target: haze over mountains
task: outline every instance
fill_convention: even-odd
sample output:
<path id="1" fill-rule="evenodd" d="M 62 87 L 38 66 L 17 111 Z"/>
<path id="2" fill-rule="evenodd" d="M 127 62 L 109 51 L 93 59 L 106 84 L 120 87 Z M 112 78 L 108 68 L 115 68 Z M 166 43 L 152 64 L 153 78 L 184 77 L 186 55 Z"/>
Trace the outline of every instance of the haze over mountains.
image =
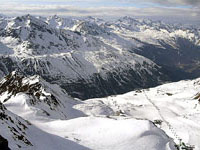
<path id="1" fill-rule="evenodd" d="M 48 17 L 25 15 L 24 16 L 12 17 L 0 16 L 0 76 L 1 80 L 0 85 L 0 134 L 4 142 L 12 149 L 55 149 L 57 145 L 62 150 L 68 148 L 69 150 L 78 149 L 103 149 L 131 149 L 135 148 L 143 150 L 147 149 L 168 150 L 176 149 L 176 146 L 199 149 L 198 139 L 200 139 L 198 122 L 199 114 L 199 79 L 179 82 L 152 88 L 161 84 L 200 77 L 200 27 L 175 25 L 147 19 L 138 19 L 126 16 L 116 20 L 110 21 L 92 17 L 87 17 L 82 19 L 72 18 L 63 18 L 56 15 Z M 111 95 L 123 94 L 127 92 L 131 93 L 116 97 Z M 180 141 L 187 144 L 182 146 Z M 107 138 L 113 136 L 117 139 Z M 51 140 L 56 143 L 51 144 Z M 41 141 L 37 139 L 46 139 Z M 102 97 L 112 96 L 107 98 Z"/>

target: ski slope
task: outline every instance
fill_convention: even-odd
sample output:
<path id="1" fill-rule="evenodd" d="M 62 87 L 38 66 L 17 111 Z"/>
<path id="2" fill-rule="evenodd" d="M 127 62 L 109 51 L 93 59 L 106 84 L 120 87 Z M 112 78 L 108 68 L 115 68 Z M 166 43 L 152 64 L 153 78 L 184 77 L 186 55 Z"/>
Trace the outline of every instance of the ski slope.
<path id="1" fill-rule="evenodd" d="M 85 150 L 89 149 L 96 150 L 125 150 L 123 149 L 132 150 L 132 149 L 143 150 L 149 149 L 150 150 L 175 150 L 175 144 L 172 138 L 169 138 L 164 131 L 156 127 L 154 123 L 144 118 L 137 119 L 135 118 L 111 115 L 111 113 L 115 114 L 115 110 L 109 112 L 108 107 L 101 107 L 101 105 L 96 105 L 93 112 L 108 112 L 100 115 L 89 115 L 87 110 L 79 109 L 80 107 L 88 103 L 70 97 L 57 85 L 52 85 L 44 81 L 37 76 L 25 77 L 15 72 L 4 78 L 0 83 L 0 99 L 2 103 L 0 109 L 0 134 L 8 140 L 9 146 L 12 149 L 18 149 L 41 150 L 46 149 L 51 150 L 55 149 L 64 150 Z M 88 105 L 93 106 L 94 102 Z"/>
<path id="2" fill-rule="evenodd" d="M 89 115 L 96 116 L 108 115 L 109 116 L 122 116 L 130 118 L 134 118 L 147 119 L 152 121 L 157 124 L 158 127 L 162 129 L 177 143 L 181 141 L 185 143 L 195 147 L 196 150 L 200 149 L 200 124 L 199 120 L 200 114 L 200 108 L 199 101 L 197 98 L 200 92 L 200 78 L 195 80 L 182 81 L 175 83 L 171 83 L 160 86 L 153 88 L 141 90 L 137 90 L 123 95 L 112 96 L 105 98 L 92 99 L 85 101 L 85 104 L 76 105 L 75 107 Z"/>

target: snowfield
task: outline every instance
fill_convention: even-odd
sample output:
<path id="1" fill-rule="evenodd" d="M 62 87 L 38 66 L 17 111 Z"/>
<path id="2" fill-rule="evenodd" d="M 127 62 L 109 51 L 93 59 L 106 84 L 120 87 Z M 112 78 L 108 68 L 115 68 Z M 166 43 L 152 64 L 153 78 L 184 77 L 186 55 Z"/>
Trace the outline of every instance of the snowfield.
<path id="1" fill-rule="evenodd" d="M 129 17 L 124 17 L 114 21 L 105 21 L 101 19 L 89 17 L 84 19 L 62 18 L 57 16 L 45 17 L 37 17 L 29 15 L 15 17 L 0 17 L 0 136 L 8 140 L 9 147 L 13 150 L 89 150 L 179 150 L 200 150 L 200 78 L 193 80 L 187 80 L 156 86 L 167 82 L 199 77 L 200 73 L 199 61 L 200 57 L 200 29 L 196 27 L 188 27 L 166 24 L 162 22 L 145 19 L 136 19 Z"/>
<path id="2" fill-rule="evenodd" d="M 123 149 L 131 150 L 135 149 L 140 150 L 151 149 L 149 150 L 157 149 L 168 150 L 175 149 L 173 140 L 168 137 L 164 132 L 156 127 L 152 122 L 145 120 L 128 119 L 124 119 L 114 118 L 116 119 L 97 117 L 87 117 L 83 118 L 79 118 L 66 121 L 53 121 L 40 124 L 36 123 L 41 128 L 47 132 L 64 137 L 80 144 L 90 149 L 99 150 L 125 150 Z"/>
<path id="3" fill-rule="evenodd" d="M 10 145 L 8 145 L 11 150 L 17 150 L 21 149 L 26 150 L 45 150 L 43 149 L 53 150 L 57 149 L 62 150 L 67 150 L 65 149 L 74 150 L 85 150 L 89 149 L 76 143 L 70 140 L 68 140 L 59 136 L 54 135 L 43 131 L 29 122 L 23 119 L 12 113 L 4 108 L 2 109 L 0 104 L 0 132 L 2 136 L 8 140 L 9 144 Z"/>
<path id="4" fill-rule="evenodd" d="M 160 129 L 152 122 L 144 118 L 125 117 L 116 114 L 115 110 L 111 110 L 110 106 L 102 107 L 102 104 L 88 103 L 88 102 L 93 100 L 86 101 L 86 102 L 71 98 L 63 91 L 58 86 L 49 84 L 36 76 L 28 77 L 24 77 L 15 72 L 3 79 L 0 83 L 0 98 L 2 103 L 0 109 L 1 113 L 0 118 L 0 132 L 2 136 L 8 140 L 10 149 L 19 149 L 42 150 L 46 149 L 51 150 L 59 149 L 60 150 L 85 150 L 89 149 L 96 150 L 123 150 L 125 149 L 130 150 L 134 149 L 141 150 L 176 150 L 174 140 L 167 135 L 164 131 Z M 89 115 L 88 107 L 93 107 L 93 114 Z M 78 109 L 88 105 L 87 109 Z M 40 92 L 40 96 L 36 94 Z M 23 88 L 28 86 L 30 88 Z"/>
<path id="5" fill-rule="evenodd" d="M 177 143 L 181 140 L 183 142 L 190 145 L 195 147 L 196 150 L 200 149 L 200 119 L 199 121 L 200 113 L 199 96 L 200 90 L 200 78 L 195 80 L 182 81 L 175 83 L 171 83 L 160 86 L 153 88 L 141 90 L 137 90 L 123 95 L 112 96 L 105 98 L 87 100 L 84 104 L 76 105 L 75 107 L 89 115 L 95 116 L 104 115 L 114 116 L 118 115 L 130 118 L 145 119 L 150 120 L 163 130 Z"/>
<path id="6" fill-rule="evenodd" d="M 0 78 L 8 74 L 17 69 L 29 75 L 38 75 L 52 84 L 57 84 L 66 90 L 69 95 L 82 99 L 110 96 L 116 94 L 120 94 L 128 92 L 138 88 L 146 88 L 159 85 L 167 81 L 176 81 L 191 78 L 195 78 L 200 76 L 199 66 L 200 54 L 200 36 L 199 28 L 193 27 L 187 27 L 167 24 L 162 22 L 145 19 L 136 19 L 129 17 L 125 17 L 111 21 L 105 21 L 101 19 L 89 17 L 80 19 L 74 18 L 63 18 L 58 16 L 44 17 L 37 17 L 29 15 L 14 17 L 4 17 L 0 19 Z"/>
<path id="7" fill-rule="evenodd" d="M 175 150 L 175 145 L 174 141 L 167 136 L 162 130 L 158 128 L 151 122 L 146 120 L 142 120 L 118 118 L 112 119 L 113 118 L 93 117 L 87 117 L 79 118 L 68 120 L 35 120 L 31 119 L 31 113 L 29 116 L 30 122 L 34 125 L 29 125 L 25 130 L 25 135 L 30 142 L 32 146 L 24 144 L 20 148 L 16 146 L 22 144 L 22 142 L 16 141 L 7 133 L 10 133 L 9 129 L 10 123 L 0 127 L 1 133 L 4 137 L 8 139 L 9 143 L 9 147 L 12 149 L 19 149 L 42 150 L 46 149 L 53 150 L 57 149 L 62 150 L 85 150 L 89 149 L 96 150 L 125 150 L 123 149 L 131 150 L 135 149 L 140 150 L 147 150 L 145 149 L 154 150 Z M 15 117 L 15 114 L 10 113 Z M 12 125 L 16 128 L 18 126 Z"/>
<path id="8" fill-rule="evenodd" d="M 176 82 L 167 84 L 153 88 L 133 91 L 126 94 L 82 101 L 76 100 L 71 98 L 63 91 L 58 86 L 49 84 L 36 76 L 28 77 L 19 76 L 15 73 L 12 73 L 12 76 L 8 76 L 2 80 L 0 86 L 7 85 L 8 89 L 12 86 L 12 91 L 0 92 L 1 101 L 8 110 L 4 111 L 16 119 L 18 115 L 26 127 L 24 132 L 19 130 L 30 142 L 32 146 L 25 144 L 24 149 L 48 149 L 55 149 L 56 146 L 60 150 L 65 150 L 67 145 L 69 150 L 77 149 L 112 150 L 122 150 L 126 149 L 130 150 L 134 149 L 141 150 L 175 150 L 175 143 L 179 145 L 182 141 L 188 146 L 200 149 L 200 127 L 199 123 L 200 111 L 199 103 L 200 83 L 200 79 Z M 16 145 L 19 145 L 17 141 L 13 142 L 12 136 L 10 136 L 10 126 L 16 126 L 20 123 L 6 121 L 6 123 L 2 120 L 1 132 L 3 136 L 7 137 L 10 147 L 16 149 Z M 28 82 L 30 87 L 34 87 L 42 85 L 30 95 L 31 88 L 27 91 L 21 92 L 20 91 Z M 52 103 L 45 102 L 46 100 L 59 103 L 52 107 Z M 38 91 L 45 93 L 36 99 Z M 18 86 L 18 91 L 13 86 Z M 27 126 L 26 119 L 30 122 Z M 68 117 L 63 119 L 63 115 Z M 13 95 L 14 92 L 20 92 Z M 45 110 L 46 113 L 41 113 Z M 32 102 L 34 99 L 36 102 Z M 48 143 L 54 143 L 53 145 Z M 64 110 L 61 105 L 65 108 Z"/>

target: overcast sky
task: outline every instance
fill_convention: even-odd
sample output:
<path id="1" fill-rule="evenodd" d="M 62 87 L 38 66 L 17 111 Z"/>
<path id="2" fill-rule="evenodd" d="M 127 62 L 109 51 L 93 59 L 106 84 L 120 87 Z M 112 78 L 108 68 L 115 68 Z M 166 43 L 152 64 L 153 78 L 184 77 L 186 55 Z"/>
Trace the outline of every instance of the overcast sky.
<path id="1" fill-rule="evenodd" d="M 55 14 L 63 16 L 89 16 L 108 17 L 112 18 L 124 16 L 142 16 L 142 17 L 146 16 L 156 18 L 165 18 L 174 20 L 179 19 L 188 22 L 186 21 L 200 22 L 200 0 L 39 0 L 0 0 L 0 13 L 8 15 L 22 15 L 26 14 L 39 15 L 53 15 Z"/>

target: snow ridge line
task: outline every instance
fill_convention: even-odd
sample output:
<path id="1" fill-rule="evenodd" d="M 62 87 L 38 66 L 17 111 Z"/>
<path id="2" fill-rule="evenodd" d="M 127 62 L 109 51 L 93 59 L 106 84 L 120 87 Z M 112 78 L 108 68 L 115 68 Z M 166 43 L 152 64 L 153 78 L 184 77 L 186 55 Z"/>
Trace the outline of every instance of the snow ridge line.
<path id="1" fill-rule="evenodd" d="M 158 112 L 158 113 L 162 120 L 168 127 L 171 132 L 178 141 L 182 141 L 182 140 L 177 134 L 175 130 L 171 124 L 165 119 L 161 112 L 160 108 L 149 98 L 144 90 L 143 91 L 143 92 L 146 98 L 153 106 Z"/>

